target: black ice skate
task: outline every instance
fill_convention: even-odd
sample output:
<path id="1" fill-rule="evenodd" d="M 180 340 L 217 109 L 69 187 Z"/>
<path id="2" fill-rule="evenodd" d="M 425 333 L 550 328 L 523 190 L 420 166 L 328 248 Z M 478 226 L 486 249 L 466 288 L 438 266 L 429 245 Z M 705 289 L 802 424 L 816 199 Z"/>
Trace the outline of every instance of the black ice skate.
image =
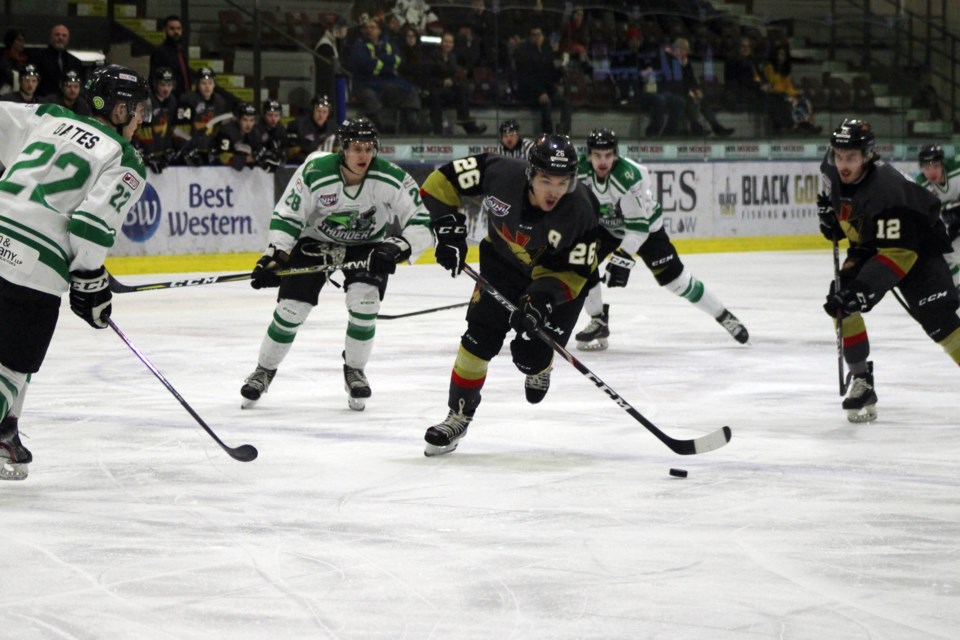
<path id="1" fill-rule="evenodd" d="M 269 370 L 258 365 L 255 371 L 247 377 L 241 390 L 241 394 L 244 399 L 241 406 L 244 409 L 252 407 L 268 389 L 276 373 L 277 369 Z"/>
<path id="2" fill-rule="evenodd" d="M 723 313 L 715 320 L 728 331 L 736 341 L 742 344 L 746 344 L 749 339 L 749 335 L 745 326 L 728 310 L 724 309 Z"/>
<path id="3" fill-rule="evenodd" d="M 527 401 L 532 404 L 537 404 L 544 398 L 549 389 L 552 366 L 538 374 L 526 376 L 524 386 Z"/>
<path id="4" fill-rule="evenodd" d="M 595 316 L 591 316 L 591 321 L 584 330 L 576 334 L 575 339 L 577 342 L 577 349 L 585 351 L 597 351 L 604 350 L 608 347 L 609 327 L 608 304 L 603 304 L 602 313 Z"/>
<path id="5" fill-rule="evenodd" d="M 343 368 L 345 383 L 345 389 L 348 393 L 348 404 L 349 408 L 355 411 L 363 411 L 365 407 L 365 403 L 367 398 L 371 397 L 372 393 L 369 383 L 362 369 L 350 367 L 344 363 Z"/>
<path id="6" fill-rule="evenodd" d="M 23 446 L 19 436 L 18 425 L 18 417 L 7 416 L 0 424 L 0 480 L 24 480 L 28 475 L 28 466 L 32 461 L 32 454 L 27 448 Z"/>
<path id="7" fill-rule="evenodd" d="M 465 436 L 469 425 L 472 420 L 473 416 L 451 410 L 442 422 L 427 429 L 425 436 L 426 445 L 424 451 L 424 455 L 430 457 L 445 454 L 455 451 L 461 438 Z"/>
<path id="8" fill-rule="evenodd" d="M 867 372 L 853 375 L 849 396 L 843 400 L 842 406 L 847 412 L 848 421 L 855 423 L 871 422 L 877 418 L 877 412 L 875 406 L 877 399 L 874 387 L 873 368 L 873 362 L 867 362 Z"/>

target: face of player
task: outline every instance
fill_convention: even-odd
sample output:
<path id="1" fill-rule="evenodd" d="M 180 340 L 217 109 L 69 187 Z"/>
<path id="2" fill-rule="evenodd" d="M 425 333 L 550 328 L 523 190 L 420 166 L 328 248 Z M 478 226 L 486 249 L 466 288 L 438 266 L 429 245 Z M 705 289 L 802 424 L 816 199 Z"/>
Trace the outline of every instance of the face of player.
<path id="1" fill-rule="evenodd" d="M 530 200 L 533 205 L 546 212 L 553 210 L 562 197 L 566 194 L 573 176 L 562 176 L 546 174 L 541 172 L 536 172 L 531 181 Z"/>
<path id="2" fill-rule="evenodd" d="M 323 126 L 329 117 L 330 109 L 329 107 L 323 105 L 319 105 L 313 109 L 313 118 L 315 123 L 319 126 Z"/>
<path id="3" fill-rule="evenodd" d="M 344 150 L 344 161 L 348 170 L 355 174 L 364 175 L 369 168 L 376 154 L 376 150 L 373 142 L 350 142 Z"/>
<path id="4" fill-rule="evenodd" d="M 210 99 L 214 91 L 215 85 L 215 81 L 213 78 L 206 77 L 199 79 L 198 86 L 198 90 L 202 97 L 206 100 Z"/>
<path id="5" fill-rule="evenodd" d="M 272 129 L 278 125 L 281 119 L 281 114 L 277 111 L 266 111 L 263 117 L 268 127 Z"/>
<path id="6" fill-rule="evenodd" d="M 250 133 L 253 129 L 256 123 L 256 116 L 248 115 L 243 115 L 240 119 L 239 124 L 239 128 L 241 132 L 245 134 Z"/>
<path id="7" fill-rule="evenodd" d="M 76 82 L 63 82 L 62 89 L 64 97 L 67 101 L 71 101 L 76 100 L 80 92 L 80 83 Z"/>
<path id="8" fill-rule="evenodd" d="M 617 159 L 616 153 L 611 149 L 595 149 L 590 151 L 589 160 L 597 177 L 602 180 L 608 175 Z"/>
<path id="9" fill-rule="evenodd" d="M 35 92 L 37 88 L 39 80 L 37 76 L 22 76 L 20 79 L 20 87 L 21 93 L 28 96 L 32 96 Z"/>
<path id="10" fill-rule="evenodd" d="M 932 184 L 937 184 L 941 185 L 945 183 L 943 165 L 940 161 L 924 163 L 921 167 L 921 170 L 925 178 Z"/>
<path id="11" fill-rule="evenodd" d="M 520 137 L 518 132 L 514 131 L 508 131 L 502 135 L 501 140 L 502 144 L 506 149 L 511 150 L 515 148 L 519 141 Z"/>
<path id="12" fill-rule="evenodd" d="M 118 102 L 115 106 L 112 114 L 111 121 L 114 126 L 122 126 L 121 131 L 121 135 L 129 142 L 132 138 L 136 130 L 142 123 L 144 119 L 144 110 L 148 108 L 145 103 L 138 103 L 132 118 L 130 117 L 128 107 L 126 103 Z"/>
<path id="13" fill-rule="evenodd" d="M 854 183 L 862 176 L 865 166 L 865 159 L 863 153 L 859 150 L 833 149 L 835 163 L 839 173 L 841 181 L 845 184 L 850 184 Z"/>

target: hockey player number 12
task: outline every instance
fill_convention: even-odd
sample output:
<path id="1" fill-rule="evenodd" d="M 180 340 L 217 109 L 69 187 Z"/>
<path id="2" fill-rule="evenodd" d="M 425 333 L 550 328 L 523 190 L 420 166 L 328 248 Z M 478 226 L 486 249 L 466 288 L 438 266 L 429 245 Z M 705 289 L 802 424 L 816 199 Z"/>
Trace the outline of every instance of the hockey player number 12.
<path id="1" fill-rule="evenodd" d="M 900 239 L 901 235 L 900 230 L 900 219 L 896 218 L 891 219 L 878 219 L 876 237 L 879 239 L 886 239 L 893 240 Z"/>

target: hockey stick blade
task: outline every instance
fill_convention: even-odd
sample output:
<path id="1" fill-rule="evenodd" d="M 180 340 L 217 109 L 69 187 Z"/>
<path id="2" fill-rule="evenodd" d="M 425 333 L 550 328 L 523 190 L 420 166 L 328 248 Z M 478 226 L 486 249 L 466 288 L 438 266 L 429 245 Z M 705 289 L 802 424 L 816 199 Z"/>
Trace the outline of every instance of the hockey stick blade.
<path id="1" fill-rule="evenodd" d="M 126 293 L 197 286 L 242 281 L 252 279 L 252 272 L 247 272 L 217 276 L 206 276 L 138 285 L 126 285 L 115 279 L 113 275 L 109 275 L 109 287 L 112 293 Z M 366 269 L 368 264 L 367 260 L 357 260 L 355 261 L 329 265 L 318 265 L 285 269 L 279 271 L 275 274 L 282 277 L 322 272 L 332 272 L 337 270 Z"/>
<path id="2" fill-rule="evenodd" d="M 233 459 L 243 462 L 249 462 L 255 460 L 258 456 L 258 450 L 252 445 L 246 444 L 236 447 L 231 447 L 225 444 L 176 390 L 150 361 L 129 339 L 119 328 L 112 319 L 107 318 L 106 322 L 140 360 L 181 404 L 218 445 Z"/>
<path id="3" fill-rule="evenodd" d="M 728 425 L 709 434 L 688 440 L 680 440 L 667 435 L 646 418 L 604 381 L 542 329 L 538 327 L 533 333 L 544 342 L 601 390 L 622 409 L 643 425 L 649 431 L 675 453 L 679 455 L 689 455 L 705 453 L 725 446 L 732 437 L 732 431 Z M 492 296 L 505 308 L 513 312 L 517 307 L 470 266 L 465 264 L 463 271 L 470 277 L 486 292 Z"/>
<path id="4" fill-rule="evenodd" d="M 378 319 L 388 320 L 405 318 L 420 315 L 467 306 L 470 302 L 465 302 L 461 303 L 449 305 L 395 315 L 385 314 L 379 314 Z"/>

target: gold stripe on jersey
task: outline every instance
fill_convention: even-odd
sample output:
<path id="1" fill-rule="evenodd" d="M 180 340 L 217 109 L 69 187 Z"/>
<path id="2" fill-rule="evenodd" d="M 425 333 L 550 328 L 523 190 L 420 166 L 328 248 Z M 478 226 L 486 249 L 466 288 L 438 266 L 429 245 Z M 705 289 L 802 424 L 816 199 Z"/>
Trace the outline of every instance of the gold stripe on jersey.
<path id="1" fill-rule="evenodd" d="M 897 247 L 879 248 L 875 258 L 893 271 L 901 278 L 905 276 L 916 263 L 918 256 L 916 252 L 907 248 Z"/>
<path id="2" fill-rule="evenodd" d="M 946 353 L 952 358 L 954 362 L 960 365 L 960 327 L 952 332 L 945 339 L 938 341 Z"/>
<path id="3" fill-rule="evenodd" d="M 439 171 L 433 171 L 424 182 L 421 188 L 421 193 L 432 197 L 446 205 L 454 207 L 459 207 L 461 203 L 459 194 L 455 186 Z"/>
<path id="4" fill-rule="evenodd" d="M 534 266 L 531 273 L 531 278 L 535 281 L 544 278 L 552 278 L 560 283 L 565 291 L 566 301 L 574 300 L 580 293 L 586 283 L 587 279 L 572 271 L 559 272 L 540 266 Z"/>

